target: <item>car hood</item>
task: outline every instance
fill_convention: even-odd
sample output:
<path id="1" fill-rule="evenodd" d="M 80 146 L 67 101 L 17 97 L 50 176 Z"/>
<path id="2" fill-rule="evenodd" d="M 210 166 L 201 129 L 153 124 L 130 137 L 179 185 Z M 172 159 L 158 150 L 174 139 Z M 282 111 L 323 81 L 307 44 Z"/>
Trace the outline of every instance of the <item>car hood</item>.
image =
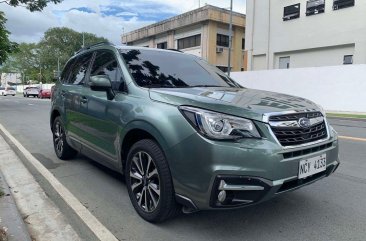
<path id="1" fill-rule="evenodd" d="M 313 110 L 319 110 L 319 107 L 314 103 L 306 99 L 289 95 L 265 91 L 260 90 L 240 88 L 211 87 L 205 88 L 198 87 L 194 88 L 176 88 L 150 89 L 150 98 L 153 100 L 178 106 L 183 105 L 197 107 L 224 113 L 256 120 L 263 121 L 264 114 L 276 112 Z"/>

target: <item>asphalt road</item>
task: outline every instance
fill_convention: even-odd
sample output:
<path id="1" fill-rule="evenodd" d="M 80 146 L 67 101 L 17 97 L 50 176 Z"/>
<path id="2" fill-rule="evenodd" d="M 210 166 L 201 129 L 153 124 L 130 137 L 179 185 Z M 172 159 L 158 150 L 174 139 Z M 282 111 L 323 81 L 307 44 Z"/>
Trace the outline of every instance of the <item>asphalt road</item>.
<path id="1" fill-rule="evenodd" d="M 130 202 L 124 182 L 123 177 L 105 168 L 82 156 L 70 161 L 59 161 L 55 155 L 52 144 L 52 137 L 49 125 L 49 119 L 50 101 L 12 96 L 0 97 L 0 123 L 30 151 L 48 169 L 120 240 L 270 240 L 366 240 L 366 142 L 340 139 L 340 155 L 342 163 L 340 167 L 334 175 L 294 192 L 284 194 L 267 202 L 254 206 L 232 211 L 204 211 L 188 215 L 182 215 L 168 222 L 156 225 L 145 222 L 136 214 Z M 341 136 L 346 136 L 366 138 L 366 121 L 355 121 L 330 119 L 331 123 Z"/>

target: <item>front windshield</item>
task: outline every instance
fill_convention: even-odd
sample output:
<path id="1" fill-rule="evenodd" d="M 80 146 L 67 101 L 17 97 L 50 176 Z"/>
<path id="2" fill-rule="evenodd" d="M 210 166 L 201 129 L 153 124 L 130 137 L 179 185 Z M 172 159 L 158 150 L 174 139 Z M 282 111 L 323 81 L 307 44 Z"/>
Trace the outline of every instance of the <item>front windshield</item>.
<path id="1" fill-rule="evenodd" d="M 201 87 L 227 87 L 242 88 L 241 86 L 231 79 L 224 73 L 215 67 L 208 64 L 208 63 L 201 59 L 192 55 L 187 55 L 179 53 L 165 51 L 161 51 L 138 49 L 122 49 L 120 52 L 128 67 L 134 79 L 139 86 L 149 88 L 178 88 Z"/>

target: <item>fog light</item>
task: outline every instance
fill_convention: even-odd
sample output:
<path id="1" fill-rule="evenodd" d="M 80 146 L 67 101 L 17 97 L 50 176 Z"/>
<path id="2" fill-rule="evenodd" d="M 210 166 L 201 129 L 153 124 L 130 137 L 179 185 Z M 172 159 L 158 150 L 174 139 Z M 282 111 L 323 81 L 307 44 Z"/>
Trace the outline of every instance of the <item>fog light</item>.
<path id="1" fill-rule="evenodd" d="M 222 190 L 224 191 L 220 191 L 218 195 L 218 200 L 221 204 L 222 203 L 226 200 L 226 191 Z"/>

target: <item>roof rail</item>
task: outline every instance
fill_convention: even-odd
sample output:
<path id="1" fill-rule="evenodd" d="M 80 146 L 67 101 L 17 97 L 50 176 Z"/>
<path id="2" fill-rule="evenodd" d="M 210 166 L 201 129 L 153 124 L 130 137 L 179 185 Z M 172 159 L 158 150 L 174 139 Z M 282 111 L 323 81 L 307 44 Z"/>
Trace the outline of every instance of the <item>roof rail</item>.
<path id="1" fill-rule="evenodd" d="M 168 50 L 177 52 L 184 53 L 183 51 L 177 49 L 169 48 L 171 49 L 166 49 Z"/>
<path id="2" fill-rule="evenodd" d="M 89 48 L 105 45 L 113 46 L 115 45 L 107 41 L 102 41 L 104 42 L 100 42 L 86 46 L 77 51 L 75 54 L 77 54 L 86 50 L 91 49 Z"/>

